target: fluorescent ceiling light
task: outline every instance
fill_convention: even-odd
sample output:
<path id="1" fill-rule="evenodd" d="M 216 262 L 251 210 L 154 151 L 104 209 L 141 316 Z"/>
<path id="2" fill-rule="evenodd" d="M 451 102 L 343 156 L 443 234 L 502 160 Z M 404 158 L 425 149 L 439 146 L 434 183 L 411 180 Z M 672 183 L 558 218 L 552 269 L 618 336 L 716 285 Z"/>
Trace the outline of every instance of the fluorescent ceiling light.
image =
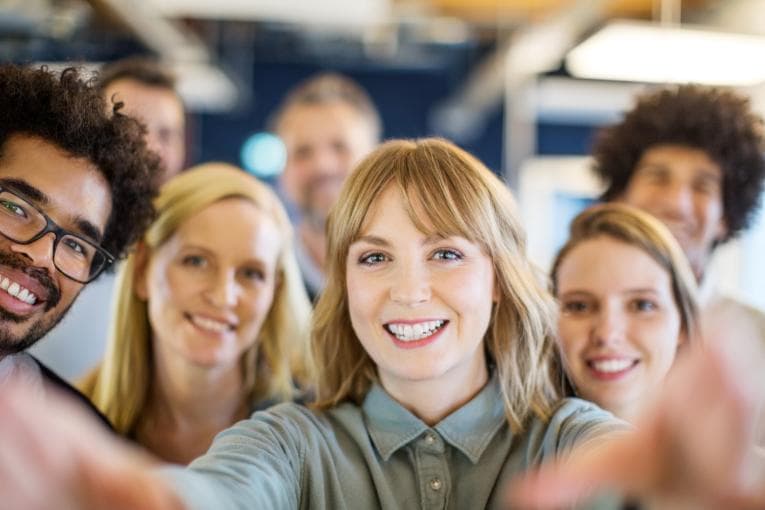
<path id="1" fill-rule="evenodd" d="M 566 58 L 566 68 L 575 77 L 598 79 L 653 83 L 697 83 L 713 85 L 747 86 L 765 82 L 765 67 L 762 62 L 765 51 L 765 37 L 750 35 L 727 33 L 699 28 L 660 25 L 655 23 L 617 21 L 609 24 L 569 52 Z"/>

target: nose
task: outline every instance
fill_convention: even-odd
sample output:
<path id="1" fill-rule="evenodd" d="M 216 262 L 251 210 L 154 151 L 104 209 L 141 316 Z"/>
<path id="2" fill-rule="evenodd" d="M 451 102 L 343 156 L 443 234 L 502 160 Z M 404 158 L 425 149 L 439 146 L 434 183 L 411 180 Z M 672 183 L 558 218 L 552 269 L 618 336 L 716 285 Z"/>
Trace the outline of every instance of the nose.
<path id="1" fill-rule="evenodd" d="M 11 243 L 10 248 L 12 252 L 24 255 L 31 260 L 33 266 L 47 269 L 50 275 L 53 275 L 56 271 L 53 261 L 53 252 L 55 240 L 55 234 L 50 232 L 33 242 L 27 244 Z"/>
<path id="2" fill-rule="evenodd" d="M 205 293 L 206 299 L 213 305 L 219 308 L 227 308 L 235 305 L 238 297 L 238 287 L 234 275 L 231 271 L 221 271 L 212 279 Z"/>
<path id="3" fill-rule="evenodd" d="M 672 182 L 663 187 L 657 193 L 656 199 L 660 207 L 661 215 L 671 218 L 678 218 L 683 219 L 691 216 L 693 209 L 693 193 L 688 184 Z"/>
<path id="4" fill-rule="evenodd" d="M 617 344 L 624 340 L 626 329 L 626 325 L 624 317 L 615 307 L 603 306 L 597 315 L 595 316 L 591 333 L 591 341 L 596 345 L 601 346 Z"/>
<path id="5" fill-rule="evenodd" d="M 391 281 L 390 296 L 392 301 L 407 306 L 415 306 L 429 301 L 431 297 L 431 284 L 430 280 L 431 276 L 427 268 L 421 263 L 413 261 L 404 261 L 399 263 L 392 276 Z"/>

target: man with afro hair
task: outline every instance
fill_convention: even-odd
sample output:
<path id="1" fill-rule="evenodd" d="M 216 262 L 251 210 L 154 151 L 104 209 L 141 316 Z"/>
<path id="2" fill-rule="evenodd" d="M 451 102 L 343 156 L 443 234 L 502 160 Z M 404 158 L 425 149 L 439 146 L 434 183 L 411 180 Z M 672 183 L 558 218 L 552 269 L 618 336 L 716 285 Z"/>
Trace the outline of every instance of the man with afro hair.
<path id="1" fill-rule="evenodd" d="M 642 95 L 620 123 L 604 129 L 598 134 L 593 151 L 595 170 L 608 186 L 602 198 L 606 200 L 618 200 L 638 207 L 661 219 L 675 235 L 686 254 L 701 286 L 702 317 L 705 331 L 717 337 L 724 332 L 759 336 L 765 343 L 765 314 L 745 304 L 720 294 L 707 270 L 711 256 L 717 247 L 740 234 L 749 227 L 758 208 L 765 175 L 763 119 L 752 111 L 748 98 L 724 88 L 683 85 L 663 88 Z"/>
<path id="2" fill-rule="evenodd" d="M 83 288 L 125 254 L 129 246 L 137 239 L 153 217 L 154 176 L 160 169 L 158 157 L 147 150 L 141 124 L 121 114 L 118 108 L 108 113 L 99 90 L 73 67 L 57 74 L 44 67 L 35 69 L 5 63 L 0 66 L 0 384 L 12 377 L 39 388 L 41 392 L 54 385 L 89 404 L 80 394 L 25 351 L 53 328 L 65 315 Z"/>

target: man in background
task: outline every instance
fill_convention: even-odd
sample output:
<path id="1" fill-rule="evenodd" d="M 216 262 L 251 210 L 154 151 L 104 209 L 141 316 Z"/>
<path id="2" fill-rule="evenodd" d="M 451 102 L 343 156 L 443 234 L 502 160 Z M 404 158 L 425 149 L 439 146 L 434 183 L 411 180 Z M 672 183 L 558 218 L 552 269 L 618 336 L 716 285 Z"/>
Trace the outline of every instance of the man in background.
<path id="1" fill-rule="evenodd" d="M 185 109 L 182 101 L 176 90 L 176 81 L 174 76 L 162 67 L 159 61 L 144 57 L 132 57 L 105 65 L 99 75 L 99 85 L 110 109 L 115 102 L 125 103 L 121 112 L 142 122 L 147 128 L 146 138 L 149 148 L 159 155 L 164 166 L 164 171 L 158 179 L 161 185 L 184 168 L 186 152 L 185 137 Z"/>
<path id="2" fill-rule="evenodd" d="M 602 130 L 596 140 L 593 152 L 596 173 L 608 184 L 602 199 L 622 201 L 645 210 L 662 220 L 678 239 L 700 283 L 703 327 L 708 336 L 734 338 L 739 334 L 765 339 L 765 314 L 753 307 L 721 294 L 714 276 L 709 271 L 711 257 L 718 247 L 745 231 L 750 226 L 760 202 L 765 174 L 765 137 L 762 119 L 751 110 L 749 99 L 727 89 L 686 85 L 666 88 L 643 95 L 620 123 Z"/>
<path id="3" fill-rule="evenodd" d="M 382 129 L 380 116 L 367 93 L 350 79 L 334 73 L 323 73 L 309 79 L 290 91 L 274 115 L 274 129 L 286 146 L 287 162 L 279 181 L 280 192 L 289 207 L 296 225 L 296 251 L 309 295 L 314 299 L 324 285 L 325 224 L 330 208 L 336 200 L 343 182 L 354 166 L 379 143 Z"/>
<path id="4" fill-rule="evenodd" d="M 81 78 L 75 69 L 66 69 L 60 76 L 45 69 L 32 69 L 3 64 L 0 68 L 0 214 L 0 385 L 12 377 L 42 391 L 52 386 L 69 393 L 88 405 L 86 399 L 26 351 L 61 321 L 84 287 L 125 254 L 129 246 L 137 240 L 153 217 L 154 211 L 151 201 L 155 191 L 151 184 L 160 162 L 147 148 L 138 122 L 117 112 L 108 113 L 99 91 Z"/>
<path id="5" fill-rule="evenodd" d="M 185 108 L 175 88 L 175 77 L 164 69 L 159 61 L 146 57 L 131 57 L 106 64 L 98 75 L 97 86 L 105 102 L 106 111 L 110 113 L 115 104 L 121 104 L 120 112 L 137 120 L 145 126 L 145 139 L 149 148 L 159 156 L 162 164 L 161 170 L 155 174 L 155 184 L 161 185 L 184 168 L 185 156 Z M 86 290 L 64 323 L 47 337 L 45 342 L 35 349 L 35 354 L 71 381 L 99 362 L 106 344 L 111 314 L 112 291 L 116 275 L 108 274 Z"/>

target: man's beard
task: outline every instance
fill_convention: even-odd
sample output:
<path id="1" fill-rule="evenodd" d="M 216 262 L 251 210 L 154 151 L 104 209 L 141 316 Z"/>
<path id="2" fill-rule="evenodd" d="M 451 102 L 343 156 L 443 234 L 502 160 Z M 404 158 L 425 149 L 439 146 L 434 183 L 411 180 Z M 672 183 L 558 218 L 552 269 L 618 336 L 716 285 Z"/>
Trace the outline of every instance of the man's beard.
<path id="1" fill-rule="evenodd" d="M 21 323 L 29 319 L 0 308 L 0 357 L 21 352 L 29 348 L 60 322 L 70 308 L 71 304 L 57 315 L 46 319 L 41 318 L 31 325 L 28 331 L 20 337 L 15 337 L 2 325 L 8 323 Z M 25 257 L 0 250 L 0 265 L 20 271 L 33 278 L 47 290 L 47 298 L 45 302 L 43 311 L 47 312 L 57 306 L 61 298 L 60 291 L 46 270 L 30 266 Z"/>

